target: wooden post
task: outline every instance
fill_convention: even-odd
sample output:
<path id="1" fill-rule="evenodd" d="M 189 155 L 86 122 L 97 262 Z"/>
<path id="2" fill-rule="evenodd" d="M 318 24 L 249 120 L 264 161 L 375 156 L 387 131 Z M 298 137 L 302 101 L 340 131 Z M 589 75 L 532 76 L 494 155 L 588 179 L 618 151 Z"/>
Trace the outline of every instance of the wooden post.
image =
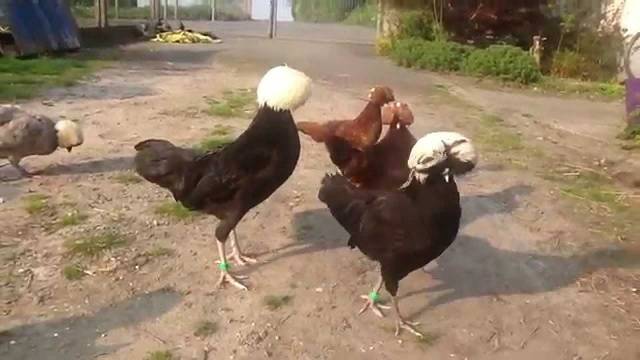
<path id="1" fill-rule="evenodd" d="M 276 37 L 277 37 L 277 33 L 278 13 L 278 0 L 273 0 L 273 6 L 274 8 L 273 13 L 274 13 L 273 18 L 273 36 Z"/>
<path id="2" fill-rule="evenodd" d="M 114 4 L 115 8 L 114 7 L 115 13 L 115 18 L 116 20 L 119 19 L 119 0 L 115 0 Z"/>
<path id="3" fill-rule="evenodd" d="M 179 0 L 175 0 L 174 7 L 174 20 L 179 20 Z"/>
<path id="4" fill-rule="evenodd" d="M 104 28 L 108 27 L 108 17 L 107 13 L 108 9 L 108 4 L 107 0 L 94 0 L 94 9 L 96 21 L 96 26 L 100 28 Z"/>
<path id="5" fill-rule="evenodd" d="M 216 13 L 215 4 L 215 0 L 210 0 L 211 2 L 211 20 L 212 22 L 215 21 L 215 11 Z"/>

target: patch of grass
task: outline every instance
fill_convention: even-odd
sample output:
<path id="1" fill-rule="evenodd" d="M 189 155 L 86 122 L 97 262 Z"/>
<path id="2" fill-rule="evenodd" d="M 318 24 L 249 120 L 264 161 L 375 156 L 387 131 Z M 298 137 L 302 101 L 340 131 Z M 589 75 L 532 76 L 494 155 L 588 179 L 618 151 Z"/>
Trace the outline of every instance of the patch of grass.
<path id="1" fill-rule="evenodd" d="M 626 142 L 621 147 L 626 150 L 631 150 L 640 149 L 640 125 L 636 125 L 632 126 L 628 126 L 622 133 L 617 136 L 618 138 Z M 628 115 L 631 117 L 636 117 L 640 118 L 640 110 L 637 110 Z"/>
<path id="2" fill-rule="evenodd" d="M 196 328 L 194 332 L 194 336 L 201 338 L 205 338 L 213 334 L 218 331 L 218 327 L 217 323 L 211 321 L 203 320 L 205 321 L 201 321 L 196 324 Z"/>
<path id="3" fill-rule="evenodd" d="M 232 129 L 226 126 L 217 126 L 213 131 L 198 144 L 195 148 L 196 150 L 204 152 L 217 150 L 234 141 L 234 139 L 230 136 Z"/>
<path id="4" fill-rule="evenodd" d="M 231 117 L 248 117 L 256 110 L 255 99 L 255 89 L 236 89 L 234 90 L 227 90 L 223 91 L 222 98 L 218 99 L 210 98 L 206 100 L 209 107 L 206 112 L 210 115 L 228 118 Z"/>
<path id="5" fill-rule="evenodd" d="M 135 184 L 142 182 L 143 180 L 141 177 L 134 173 L 129 171 L 125 172 L 123 172 L 118 174 L 113 177 L 113 180 L 118 183 L 126 185 Z"/>
<path id="6" fill-rule="evenodd" d="M 159 246 L 155 245 L 152 249 L 145 252 L 144 254 L 151 257 L 155 257 L 170 256 L 174 254 L 174 250 L 172 249 Z"/>
<path id="7" fill-rule="evenodd" d="M 190 210 L 182 205 L 181 203 L 173 201 L 168 201 L 160 205 L 155 208 L 155 214 L 161 215 L 182 221 L 190 219 L 198 215 L 198 213 Z"/>
<path id="8" fill-rule="evenodd" d="M 77 211 L 73 211 L 66 213 L 58 223 L 59 227 L 66 227 L 75 226 L 80 224 L 84 222 L 88 217 L 87 215 L 80 212 L 76 210 Z"/>
<path id="9" fill-rule="evenodd" d="M 291 303 L 293 298 L 289 295 L 268 295 L 263 298 L 263 303 L 269 310 L 274 311 L 279 309 Z"/>
<path id="10" fill-rule="evenodd" d="M 83 237 L 76 239 L 72 239 L 65 241 L 64 245 L 70 255 L 77 255 L 87 257 L 96 257 L 109 250 L 119 247 L 125 246 L 128 242 L 125 236 L 116 232 L 104 232 L 106 233 Z"/>
<path id="11" fill-rule="evenodd" d="M 594 96 L 612 100 L 617 100 L 623 98 L 625 93 L 625 88 L 621 84 L 610 82 L 593 82 L 545 76 L 538 85 L 542 90 L 555 92 L 563 94 L 570 94 Z"/>
<path id="12" fill-rule="evenodd" d="M 80 79 L 100 67 L 101 62 L 91 60 L 64 58 L 48 58 L 46 57 L 26 60 L 22 60 L 8 57 L 0 57 L 0 101 L 11 101 L 19 99 L 26 99 L 39 95 L 42 90 L 52 87 L 61 86 L 72 86 Z"/>
<path id="13" fill-rule="evenodd" d="M 145 358 L 143 359 L 148 360 L 173 360 L 177 359 L 169 350 L 165 350 L 163 351 L 157 351 L 149 352 Z"/>
<path id="14" fill-rule="evenodd" d="M 429 347 L 434 345 L 441 336 L 440 335 L 440 334 L 435 333 L 423 332 L 424 337 L 416 337 L 416 342 L 421 345 L 424 346 Z"/>
<path id="15" fill-rule="evenodd" d="M 524 145 L 522 137 L 515 132 L 509 129 L 508 126 L 503 119 L 498 116 L 489 114 L 486 114 L 481 116 L 479 123 L 481 127 L 479 130 L 479 134 L 476 135 L 476 141 L 487 145 L 492 151 L 500 153 L 516 151 L 524 149 Z"/>
<path id="16" fill-rule="evenodd" d="M 65 266 L 62 271 L 64 278 L 70 281 L 74 281 L 79 280 L 86 276 L 86 274 L 82 265 L 78 264 L 71 264 Z"/>
<path id="17" fill-rule="evenodd" d="M 37 215 L 42 213 L 46 210 L 50 208 L 49 199 L 48 195 L 38 194 L 32 194 L 27 196 L 23 199 L 24 205 L 23 203 L 23 208 L 31 215 Z"/>

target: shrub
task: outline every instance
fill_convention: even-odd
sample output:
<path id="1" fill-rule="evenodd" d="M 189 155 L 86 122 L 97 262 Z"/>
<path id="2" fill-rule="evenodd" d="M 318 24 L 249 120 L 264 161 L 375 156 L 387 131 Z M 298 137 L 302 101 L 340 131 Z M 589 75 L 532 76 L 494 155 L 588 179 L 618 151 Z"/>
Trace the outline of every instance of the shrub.
<path id="1" fill-rule="evenodd" d="M 592 72 L 597 72 L 597 66 L 588 60 L 585 56 L 574 51 L 563 50 L 554 55 L 551 66 L 551 74 L 558 77 L 567 78 L 587 79 Z"/>
<path id="2" fill-rule="evenodd" d="M 429 40 L 435 40 L 435 31 L 434 33 L 435 24 L 433 16 L 430 12 L 424 11 L 413 10 L 411 11 L 405 11 L 400 14 L 397 19 L 395 36 L 400 39 L 419 38 Z"/>
<path id="3" fill-rule="evenodd" d="M 533 58 L 525 51 L 519 48 L 508 45 L 493 45 L 485 49 L 478 49 L 473 51 L 466 59 L 463 64 L 463 70 L 467 73 L 472 75 L 496 77 L 505 81 L 512 81 L 524 84 L 534 83 L 542 80 L 542 75 Z"/>
<path id="4" fill-rule="evenodd" d="M 414 67 L 436 71 L 457 71 L 461 70 L 463 62 L 472 50 L 471 47 L 452 42 L 442 41 L 428 41 L 421 39 L 411 38 L 396 41 L 393 48 L 392 57 L 398 64 L 408 67 Z"/>
<path id="5" fill-rule="evenodd" d="M 375 27 L 377 22 L 377 7 L 373 1 L 369 0 L 364 4 L 352 10 L 344 21 L 345 24 L 353 25 L 357 25 L 371 27 Z"/>
<path id="6" fill-rule="evenodd" d="M 378 55 L 385 56 L 390 55 L 393 49 L 393 41 L 391 38 L 385 37 L 380 37 L 376 39 L 375 48 L 376 48 L 376 52 Z"/>
<path id="7" fill-rule="evenodd" d="M 344 21 L 352 10 L 359 6 L 364 4 L 365 1 L 362 0 L 347 2 L 340 0 L 294 0 L 292 5 L 293 7 L 293 16 L 296 21 L 319 22 L 340 22 Z"/>

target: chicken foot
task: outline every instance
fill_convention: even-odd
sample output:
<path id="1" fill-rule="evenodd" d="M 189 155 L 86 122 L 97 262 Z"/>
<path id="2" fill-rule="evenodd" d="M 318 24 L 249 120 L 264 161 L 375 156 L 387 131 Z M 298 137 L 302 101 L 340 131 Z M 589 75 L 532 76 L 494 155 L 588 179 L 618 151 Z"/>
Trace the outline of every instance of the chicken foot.
<path id="1" fill-rule="evenodd" d="M 218 262 L 220 271 L 221 271 L 219 280 L 217 282 L 215 286 L 219 288 L 226 282 L 241 290 L 248 290 L 248 288 L 237 279 L 244 278 L 239 276 L 234 276 L 229 273 L 229 265 L 226 257 L 224 243 L 218 240 L 217 241 L 217 245 L 220 258 L 220 261 Z"/>
<path id="2" fill-rule="evenodd" d="M 392 303 L 397 317 L 396 321 L 396 325 L 395 336 L 399 336 L 401 329 L 404 329 L 419 337 L 423 339 L 424 335 L 414 327 L 418 326 L 421 323 L 417 322 L 410 322 L 404 319 L 400 312 L 397 301 L 395 296 L 392 296 Z"/>
<path id="3" fill-rule="evenodd" d="M 257 259 L 249 257 L 243 254 L 240 249 L 238 244 L 236 231 L 237 230 L 233 229 L 231 235 L 231 243 L 232 251 L 229 257 L 233 259 L 238 265 L 243 266 L 249 263 L 258 263 Z"/>
<path id="4" fill-rule="evenodd" d="M 370 308 L 374 314 L 382 318 L 385 314 L 380 309 L 388 309 L 391 307 L 378 304 L 379 298 L 379 292 L 381 288 L 383 283 L 383 279 L 381 275 L 380 275 L 379 279 L 376 285 L 372 291 L 369 295 L 361 295 L 361 298 L 365 299 L 366 301 L 364 305 L 361 309 L 358 314 L 362 314 L 368 309 Z"/>
<path id="5" fill-rule="evenodd" d="M 22 177 L 33 177 L 36 175 L 34 174 L 29 172 L 23 167 L 19 164 L 19 160 L 14 159 L 10 158 L 9 161 L 12 166 L 19 172 Z"/>

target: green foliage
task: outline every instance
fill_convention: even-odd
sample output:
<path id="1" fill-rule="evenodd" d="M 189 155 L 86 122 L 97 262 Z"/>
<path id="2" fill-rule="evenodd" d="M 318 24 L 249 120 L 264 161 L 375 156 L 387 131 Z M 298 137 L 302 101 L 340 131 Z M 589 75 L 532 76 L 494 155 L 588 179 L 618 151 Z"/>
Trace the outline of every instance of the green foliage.
<path id="1" fill-rule="evenodd" d="M 398 64 L 408 67 L 414 67 L 436 71 L 460 71 L 464 61 L 472 50 L 470 47 L 453 42 L 441 41 L 428 41 L 417 38 L 396 40 L 391 56 Z"/>
<path id="2" fill-rule="evenodd" d="M 584 55 L 574 51 L 563 50 L 556 53 L 553 58 L 551 68 L 550 70 L 552 75 L 563 78 L 572 78 L 583 79 L 585 78 L 598 69 L 594 69 L 595 65 L 588 60 Z"/>
<path id="3" fill-rule="evenodd" d="M 374 1 L 368 1 L 360 6 L 352 10 L 344 21 L 345 24 L 352 25 L 356 25 L 370 27 L 375 27 L 377 23 L 377 7 Z"/>
<path id="4" fill-rule="evenodd" d="M 366 3 L 362 0 L 346 2 L 342 0 L 293 0 L 293 16 L 296 21 L 311 22 L 341 22 L 345 20 L 354 9 Z"/>
<path id="5" fill-rule="evenodd" d="M 67 265 L 63 268 L 62 272 L 65 279 L 72 281 L 79 280 L 83 278 L 83 277 L 87 275 L 85 271 L 83 266 L 79 264 L 70 264 L 72 265 Z"/>
<path id="6" fill-rule="evenodd" d="M 417 38 L 429 40 L 433 40 L 435 39 L 433 14 L 427 11 L 419 10 L 413 10 L 409 11 L 403 11 L 398 17 L 395 36 L 400 39 Z"/>
<path id="7" fill-rule="evenodd" d="M 128 242 L 124 235 L 114 232 L 105 232 L 105 233 L 83 237 L 76 239 L 65 241 L 64 245 L 70 255 L 79 255 L 87 257 L 96 257 L 109 250 L 119 247 L 125 246 Z"/>
<path id="8" fill-rule="evenodd" d="M 576 80 L 574 79 L 545 76 L 539 85 L 544 90 L 548 90 L 561 93 L 596 96 L 611 100 L 616 100 L 624 97 L 625 90 L 624 86 L 614 82 L 597 82 Z"/>
<path id="9" fill-rule="evenodd" d="M 524 84 L 536 83 L 542 79 L 542 75 L 535 62 L 528 52 L 516 47 L 508 45 L 493 45 L 485 49 L 479 49 L 475 50 L 468 56 L 463 65 L 463 69 L 466 73 L 479 76 L 489 76 L 498 78 L 504 81 L 511 81 Z"/>

